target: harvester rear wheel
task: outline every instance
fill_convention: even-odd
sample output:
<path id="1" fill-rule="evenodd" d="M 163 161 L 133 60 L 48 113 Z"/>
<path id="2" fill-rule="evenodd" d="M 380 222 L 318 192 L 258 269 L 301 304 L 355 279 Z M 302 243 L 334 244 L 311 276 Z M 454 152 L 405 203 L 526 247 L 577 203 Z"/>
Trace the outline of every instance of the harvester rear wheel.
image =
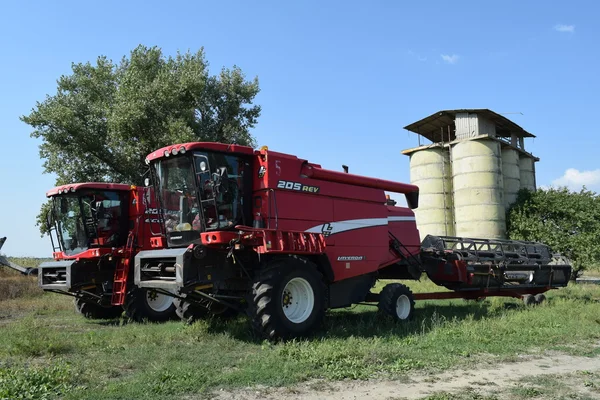
<path id="1" fill-rule="evenodd" d="M 534 298 L 536 304 L 540 304 L 544 302 L 546 299 L 546 298 L 545 294 L 541 293 L 537 294 L 536 294 Z"/>
<path id="2" fill-rule="evenodd" d="M 381 292 L 378 306 L 380 310 L 397 320 L 402 321 L 410 320 L 413 317 L 415 304 L 414 297 L 411 290 L 405 285 L 398 283 L 391 283 L 384 287 Z"/>
<path id="3" fill-rule="evenodd" d="M 532 306 L 536 304 L 536 300 L 534 296 L 531 294 L 526 294 L 522 296 L 522 299 L 525 306 Z"/>
<path id="4" fill-rule="evenodd" d="M 123 311 L 121 307 L 116 306 L 110 307 L 103 307 L 99 305 L 87 302 L 85 302 L 78 298 L 75 298 L 74 301 L 75 310 L 86 318 L 91 319 L 112 319 L 120 317 Z"/>
<path id="5" fill-rule="evenodd" d="M 248 312 L 251 319 L 254 331 L 262 337 L 270 340 L 283 339 L 283 340 L 305 336 L 316 330 L 321 324 L 325 315 L 326 303 L 325 298 L 326 288 L 321 275 L 314 264 L 293 259 L 286 259 L 275 261 L 259 274 L 252 287 L 252 297 L 249 302 Z"/>
<path id="6" fill-rule="evenodd" d="M 156 322 L 162 322 L 167 321 L 175 317 L 176 313 L 176 307 L 174 303 L 174 297 L 169 296 L 144 288 L 134 288 L 127 295 L 124 306 L 126 317 L 131 320 L 140 322 L 146 320 Z"/>

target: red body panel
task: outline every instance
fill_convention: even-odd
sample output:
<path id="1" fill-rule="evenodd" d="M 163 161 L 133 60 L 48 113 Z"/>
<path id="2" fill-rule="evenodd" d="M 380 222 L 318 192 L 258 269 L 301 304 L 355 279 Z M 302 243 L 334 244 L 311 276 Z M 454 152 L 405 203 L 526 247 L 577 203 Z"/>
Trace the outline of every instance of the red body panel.
<path id="1" fill-rule="evenodd" d="M 403 184 L 321 169 L 318 164 L 310 164 L 305 160 L 290 155 L 263 150 L 256 158 L 254 196 L 262 198 L 260 202 L 255 202 L 255 212 L 264 217 L 266 226 L 274 229 L 277 216 L 277 229 L 318 233 L 324 233 L 326 244 L 326 253 L 332 266 L 335 281 L 369 273 L 398 260 L 397 256 L 389 251 L 389 231 L 395 236 L 415 255 L 419 253 L 420 241 L 413 211 L 408 208 L 387 206 L 384 188 L 401 193 L 419 191 L 416 186 Z M 264 176 L 259 178 L 259 170 L 264 171 Z M 312 177 L 307 177 L 307 171 L 312 171 Z"/>

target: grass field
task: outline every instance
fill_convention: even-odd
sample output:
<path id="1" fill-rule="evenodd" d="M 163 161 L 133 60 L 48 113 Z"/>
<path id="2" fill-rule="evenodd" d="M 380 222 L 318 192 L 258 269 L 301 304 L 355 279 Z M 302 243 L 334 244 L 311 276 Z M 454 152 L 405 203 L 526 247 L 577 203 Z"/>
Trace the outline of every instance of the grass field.
<path id="1" fill-rule="evenodd" d="M 92 321 L 75 314 L 72 300 L 64 296 L 40 293 L 31 278 L 11 275 L 8 279 L 19 280 L 26 288 L 18 298 L 0 298 L 0 398 L 49 398 L 60 395 L 64 398 L 117 399 L 179 398 L 193 394 L 195 398 L 207 397 L 212 390 L 260 385 L 281 386 L 318 378 L 333 380 L 378 378 L 401 379 L 410 372 L 429 373 L 455 366 L 470 366 L 516 360 L 521 354 L 536 354 L 548 349 L 581 355 L 597 355 L 598 351 L 587 346 L 600 340 L 600 287 L 596 285 L 575 285 L 549 293 L 547 302 L 537 307 L 525 308 L 517 300 L 493 298 L 479 303 L 460 300 L 418 302 L 416 320 L 406 324 L 396 324 L 377 314 L 375 308 L 363 306 L 329 312 L 324 330 L 308 340 L 276 344 L 259 341 L 251 335 L 246 319 L 242 317 L 228 322 L 206 321 L 185 325 L 177 321 L 161 324 L 126 324 L 122 320 Z M 409 283 L 415 292 L 441 289 L 427 281 Z"/>

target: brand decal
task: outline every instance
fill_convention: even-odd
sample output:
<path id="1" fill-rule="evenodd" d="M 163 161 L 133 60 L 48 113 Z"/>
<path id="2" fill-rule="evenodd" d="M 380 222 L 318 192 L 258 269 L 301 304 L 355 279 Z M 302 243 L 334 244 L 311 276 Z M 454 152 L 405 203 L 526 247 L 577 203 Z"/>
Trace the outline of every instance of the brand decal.
<path id="1" fill-rule="evenodd" d="M 144 212 L 144 215 L 158 216 L 159 212 L 158 208 L 146 208 Z M 146 223 L 161 223 L 161 218 L 146 217 L 144 221 Z M 173 216 L 177 216 L 179 215 L 179 211 L 175 210 L 163 210 L 164 214 Z"/>
<path id="2" fill-rule="evenodd" d="M 322 225 L 321 232 L 325 238 L 331 235 L 333 231 L 333 227 L 331 224 L 327 223 Z"/>
<path id="3" fill-rule="evenodd" d="M 171 236 L 170 239 L 173 240 L 179 240 L 183 238 L 182 236 Z"/>
<path id="4" fill-rule="evenodd" d="M 363 256 L 339 256 L 337 259 L 337 261 L 362 261 L 366 258 Z"/>
<path id="5" fill-rule="evenodd" d="M 319 192 L 320 188 L 315 186 L 305 185 L 299 182 L 280 180 L 277 185 L 277 188 L 298 191 L 302 192 L 317 193 Z"/>
<path id="6" fill-rule="evenodd" d="M 330 222 L 314 226 L 306 230 L 305 232 L 316 233 L 320 233 L 327 237 L 336 234 L 353 230 L 371 228 L 379 226 L 388 226 L 389 223 L 404 222 L 415 222 L 415 216 L 391 216 L 386 218 L 372 218 L 348 220 Z"/>
<path id="7" fill-rule="evenodd" d="M 266 172 L 266 168 L 265 166 L 261 166 L 258 171 L 258 176 L 259 178 L 263 178 L 265 176 Z"/>

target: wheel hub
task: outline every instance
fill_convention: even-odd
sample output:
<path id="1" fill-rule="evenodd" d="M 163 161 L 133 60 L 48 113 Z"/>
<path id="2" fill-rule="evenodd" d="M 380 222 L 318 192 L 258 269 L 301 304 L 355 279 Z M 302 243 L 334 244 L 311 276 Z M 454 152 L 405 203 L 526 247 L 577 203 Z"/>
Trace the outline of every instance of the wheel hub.
<path id="1" fill-rule="evenodd" d="M 405 295 L 401 295 L 397 298 L 396 305 L 396 313 L 399 319 L 403 320 L 409 317 L 411 305 L 410 304 L 410 299 Z"/>
<path id="2" fill-rule="evenodd" d="M 293 298 L 292 297 L 289 291 L 284 291 L 283 300 L 283 304 L 286 309 L 290 305 Z"/>
<path id="3" fill-rule="evenodd" d="M 173 302 L 173 297 L 169 296 L 159 293 L 155 291 L 148 290 L 146 296 L 146 301 L 149 307 L 153 310 L 157 312 L 162 312 L 167 310 L 171 306 Z"/>
<path id="4" fill-rule="evenodd" d="M 285 316 L 290 321 L 294 323 L 301 323 L 307 320 L 312 313 L 315 305 L 314 292 L 308 281 L 303 278 L 297 277 L 289 281 L 284 288 L 282 295 L 281 302 Z"/>

